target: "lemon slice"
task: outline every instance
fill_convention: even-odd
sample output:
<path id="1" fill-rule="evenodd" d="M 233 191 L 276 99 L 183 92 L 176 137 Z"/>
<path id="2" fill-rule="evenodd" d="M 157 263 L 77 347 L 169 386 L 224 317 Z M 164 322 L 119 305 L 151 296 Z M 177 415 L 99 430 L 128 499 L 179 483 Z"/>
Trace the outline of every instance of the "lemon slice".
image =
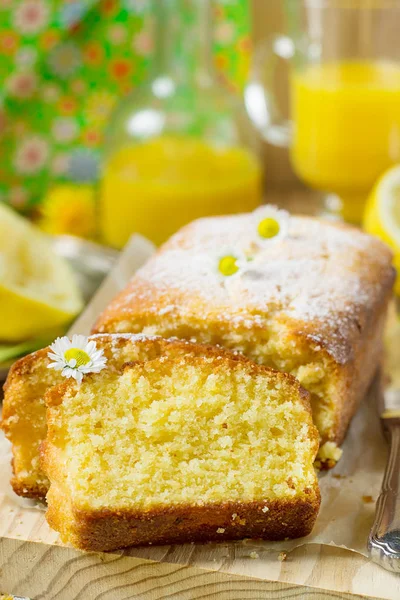
<path id="1" fill-rule="evenodd" d="M 59 327 L 68 323 L 82 309 L 82 301 L 76 283 L 67 263 L 55 254 L 43 233 L 30 223 L 5 205 L 0 203 L 0 341 L 17 342 Z"/>
<path id="2" fill-rule="evenodd" d="M 400 185 L 400 165 L 392 168 L 385 173 L 378 181 L 370 195 L 365 208 L 363 223 L 364 229 L 369 233 L 378 237 L 389 245 L 392 249 L 394 253 L 394 265 L 398 274 L 395 286 L 395 292 L 400 295 Z"/>

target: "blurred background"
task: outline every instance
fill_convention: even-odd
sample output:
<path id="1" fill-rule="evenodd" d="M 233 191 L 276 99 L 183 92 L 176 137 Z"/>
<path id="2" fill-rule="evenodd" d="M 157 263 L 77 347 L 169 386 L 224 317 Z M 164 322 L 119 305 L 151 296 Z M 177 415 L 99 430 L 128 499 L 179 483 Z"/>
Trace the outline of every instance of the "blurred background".
<path id="1" fill-rule="evenodd" d="M 99 179 L 107 120 L 120 99 L 136 89 L 148 77 L 154 58 L 154 19 L 151 0 L 0 0 L 0 73 L 4 83 L 1 100 L 0 125 L 0 148 L 3 159 L 0 174 L 0 199 L 20 211 L 38 215 L 36 210 L 46 199 L 46 193 L 59 182 L 94 183 Z M 228 90 L 240 94 L 248 80 L 253 53 L 269 36 L 287 29 L 284 0 L 214 0 L 213 5 L 213 61 L 221 83 Z M 304 188 L 291 166 L 287 149 L 276 147 L 259 137 L 262 166 L 266 173 L 265 184 L 267 190 L 281 192 Z M 81 223 L 78 214 L 78 198 L 69 212 L 77 211 L 76 220 L 67 214 L 63 219 L 55 207 L 61 194 L 55 196 L 46 227 L 51 230 L 71 229 L 76 234 L 93 235 L 92 224 L 84 220 L 87 195 L 81 190 Z M 281 60 L 276 75 L 277 90 L 284 111 L 288 111 L 287 66 Z"/>
<path id="2" fill-rule="evenodd" d="M 0 328 L 0 364 L 38 346 L 68 325 L 99 284 L 132 234 L 139 233 L 158 246 L 187 222 L 202 216 L 250 211 L 265 201 L 294 210 L 344 220 L 384 239 L 394 250 L 399 267 L 400 235 L 400 0 L 147 0 L 0 0 L 0 75 L 3 83 L 0 95 L 0 304 L 4 320 Z"/>

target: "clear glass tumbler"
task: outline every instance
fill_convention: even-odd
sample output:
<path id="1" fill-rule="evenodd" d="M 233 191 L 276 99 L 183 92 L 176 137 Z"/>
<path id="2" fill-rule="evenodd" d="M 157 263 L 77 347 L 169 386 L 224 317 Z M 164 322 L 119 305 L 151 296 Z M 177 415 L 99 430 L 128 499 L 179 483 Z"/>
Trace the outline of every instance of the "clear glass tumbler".
<path id="1" fill-rule="evenodd" d="M 256 53 L 250 82 L 246 91 L 246 105 L 254 122 L 269 142 L 276 145 L 289 147 L 293 166 L 300 178 L 311 187 L 325 192 L 325 209 L 351 222 L 360 222 L 365 201 L 375 181 L 387 168 L 400 161 L 400 0 L 284 0 L 288 35 L 277 34 L 263 44 Z M 276 88 L 276 70 L 283 60 L 289 62 L 290 119 L 283 116 Z"/>

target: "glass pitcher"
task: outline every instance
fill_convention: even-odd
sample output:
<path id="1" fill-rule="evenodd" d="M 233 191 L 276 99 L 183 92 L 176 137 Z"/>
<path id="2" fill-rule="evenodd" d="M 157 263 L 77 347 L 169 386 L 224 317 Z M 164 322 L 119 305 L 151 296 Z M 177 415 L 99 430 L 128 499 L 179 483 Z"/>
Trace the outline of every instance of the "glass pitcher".
<path id="1" fill-rule="evenodd" d="M 100 227 L 104 241 L 110 245 L 119 248 L 124 245 L 132 233 L 139 232 L 159 245 L 186 223 L 201 216 L 250 211 L 260 204 L 262 195 L 261 168 L 258 160 L 254 127 L 247 115 L 243 101 L 219 86 L 213 73 L 212 58 L 212 2 L 208 0 L 152 0 L 155 45 L 153 74 L 148 81 L 123 101 L 112 117 L 106 136 L 106 154 L 100 189 Z"/>
<path id="2" fill-rule="evenodd" d="M 275 145 L 289 147 L 293 167 L 301 179 L 313 188 L 326 192 L 325 208 L 351 222 L 360 222 L 365 201 L 375 181 L 389 167 L 400 160 L 400 0 L 283 0 L 289 35 L 276 35 L 262 45 L 255 57 L 251 80 L 246 91 L 246 105 L 254 122 L 269 142 Z M 276 69 L 284 60 L 289 63 L 290 118 L 286 120 L 281 111 L 274 84 Z"/>

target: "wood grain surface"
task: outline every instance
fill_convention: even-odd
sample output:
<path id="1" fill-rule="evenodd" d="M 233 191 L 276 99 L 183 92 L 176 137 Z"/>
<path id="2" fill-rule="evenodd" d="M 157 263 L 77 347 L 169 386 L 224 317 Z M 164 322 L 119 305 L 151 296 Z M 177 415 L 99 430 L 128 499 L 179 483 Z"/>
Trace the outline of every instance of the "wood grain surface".
<path id="1" fill-rule="evenodd" d="M 400 599 L 400 577 L 385 571 L 358 554 L 332 547 L 314 544 L 300 547 L 286 554 L 258 547 L 254 556 L 255 545 L 250 541 L 230 543 L 134 548 L 117 553 L 83 553 L 62 545 L 58 540 L 58 535 L 47 526 L 43 510 L 34 507 L 26 508 L 16 504 L 8 485 L 9 472 L 4 467 L 0 473 L 0 591 L 28 597 L 34 600 L 106 600 L 175 598 L 180 599 L 209 599 L 244 600 L 248 598 L 350 598 L 354 596 L 395 600 Z"/>
<path id="2" fill-rule="evenodd" d="M 34 600 L 146 600 L 166 599 L 177 600 L 213 600 L 304 599 L 373 598 L 369 596 L 317 589 L 309 585 L 293 585 L 285 582 L 254 578 L 243 575 L 228 574 L 220 570 L 208 571 L 185 564 L 152 561 L 122 554 L 104 554 L 82 553 L 72 549 L 3 538 L 0 543 L 1 585 L 19 596 L 27 595 Z M 341 559 L 337 556 L 326 564 L 326 568 L 333 567 L 332 577 L 341 579 Z M 313 584 L 313 576 L 310 572 L 308 579 Z M 354 576 L 359 567 L 359 563 L 353 571 Z"/>

